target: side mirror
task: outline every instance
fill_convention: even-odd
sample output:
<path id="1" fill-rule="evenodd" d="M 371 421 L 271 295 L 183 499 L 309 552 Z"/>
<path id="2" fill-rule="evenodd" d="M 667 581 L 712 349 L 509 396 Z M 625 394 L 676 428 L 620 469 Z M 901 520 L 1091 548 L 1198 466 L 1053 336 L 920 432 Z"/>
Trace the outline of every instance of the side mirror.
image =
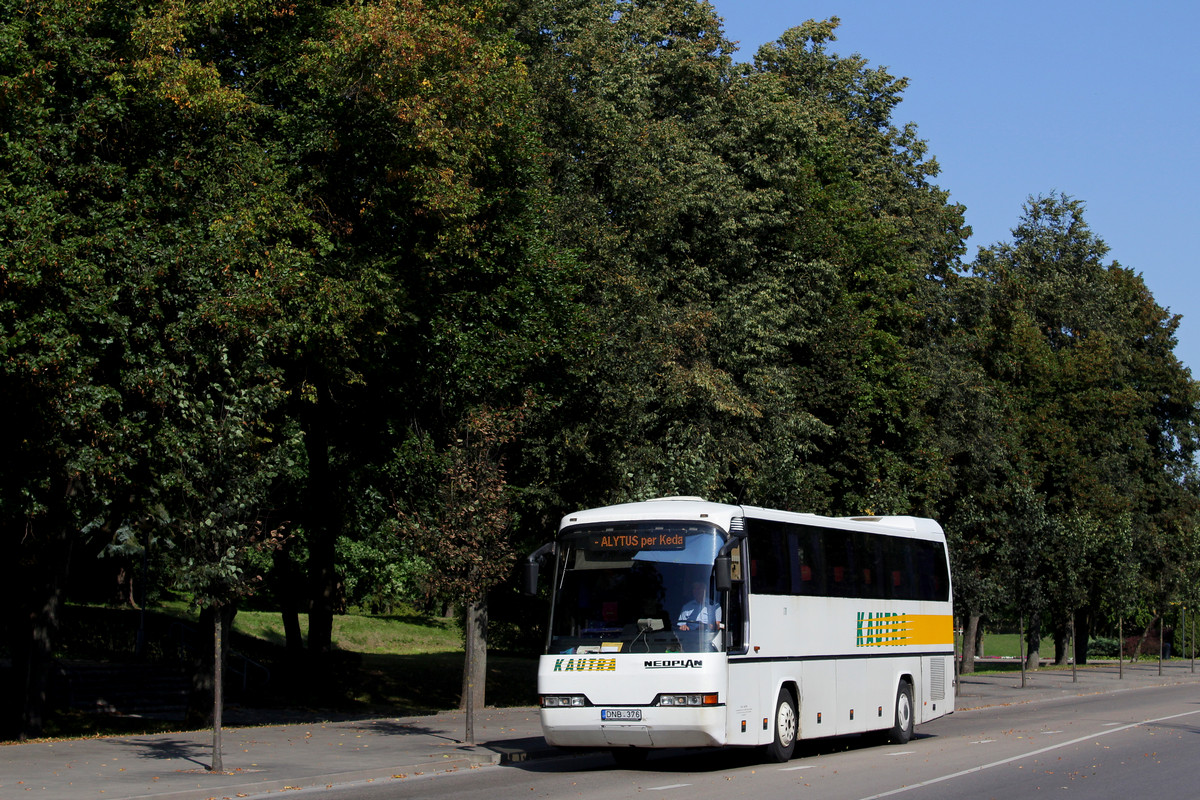
<path id="1" fill-rule="evenodd" d="M 554 554 L 556 550 L 554 542 L 550 542 L 539 548 L 528 556 L 523 566 L 523 573 L 522 588 L 525 595 L 532 596 L 537 594 L 539 568 L 541 559 L 548 554 Z"/>
<path id="2" fill-rule="evenodd" d="M 536 595 L 538 590 L 539 563 L 537 559 L 531 557 L 523 564 L 523 591 L 525 595 L 532 596 Z"/>
<path id="3" fill-rule="evenodd" d="M 718 592 L 729 592 L 732 588 L 732 567 L 730 555 L 719 555 L 715 560 L 714 567 L 716 588 Z"/>

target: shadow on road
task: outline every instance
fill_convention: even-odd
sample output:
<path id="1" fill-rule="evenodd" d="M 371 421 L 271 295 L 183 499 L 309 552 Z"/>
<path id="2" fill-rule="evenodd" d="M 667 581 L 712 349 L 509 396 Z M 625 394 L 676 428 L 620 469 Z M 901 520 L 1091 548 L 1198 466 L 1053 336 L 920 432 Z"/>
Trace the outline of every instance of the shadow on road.
<path id="1" fill-rule="evenodd" d="M 666 774 L 693 773 L 714 773 L 763 765 L 777 766 L 770 762 L 766 762 L 761 748 L 728 747 L 707 749 L 673 749 L 651 750 L 645 762 L 631 771 Z M 869 748 L 879 748 L 885 752 L 895 745 L 883 744 L 876 734 L 855 734 L 844 736 L 798 742 L 792 761 L 797 762 L 830 754 Z M 609 753 L 598 749 L 591 756 L 540 760 L 515 763 L 509 766 L 527 771 L 543 773 L 602 772 L 626 768 L 617 766 Z M 912 740 L 936 738 L 932 735 L 917 733 Z"/>

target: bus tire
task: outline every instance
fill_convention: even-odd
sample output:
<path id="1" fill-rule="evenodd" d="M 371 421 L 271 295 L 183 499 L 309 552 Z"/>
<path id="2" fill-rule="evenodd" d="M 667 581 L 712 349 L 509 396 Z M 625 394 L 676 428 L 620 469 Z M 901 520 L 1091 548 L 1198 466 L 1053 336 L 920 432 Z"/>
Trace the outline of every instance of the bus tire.
<path id="1" fill-rule="evenodd" d="M 899 684 L 896 697 L 893 727 L 888 731 L 887 740 L 894 744 L 905 744 L 912 738 L 914 726 L 913 687 L 907 679 L 902 679 Z"/>
<path id="2" fill-rule="evenodd" d="M 790 760 L 794 751 L 798 729 L 798 718 L 795 700 L 788 688 L 781 688 L 778 696 L 774 719 L 774 740 L 766 746 L 766 753 L 769 760 L 778 763 L 786 762 Z"/>

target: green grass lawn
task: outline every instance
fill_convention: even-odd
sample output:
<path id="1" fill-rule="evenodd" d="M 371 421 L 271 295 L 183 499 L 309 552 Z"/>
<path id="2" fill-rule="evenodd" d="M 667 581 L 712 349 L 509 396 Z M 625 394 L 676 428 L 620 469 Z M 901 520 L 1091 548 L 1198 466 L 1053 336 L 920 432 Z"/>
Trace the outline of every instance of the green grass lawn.
<path id="1" fill-rule="evenodd" d="M 985 633 L 982 654 L 987 658 L 1009 658 L 1012 662 L 976 661 L 975 673 L 984 674 L 991 672 L 1012 672 L 1020 669 L 1020 636 L 1015 633 Z M 1053 637 L 1044 637 L 1041 641 L 1039 651 L 1043 664 L 1042 668 L 1057 669 L 1072 669 L 1069 663 L 1060 667 L 1045 664 L 1045 659 L 1052 659 L 1055 653 Z M 1141 660 L 1146 661 L 1158 660 L 1157 644 L 1151 643 L 1150 648 L 1141 653 Z M 1098 659 L 1094 656 L 1089 656 L 1088 663 L 1095 663 Z"/>
<path id="2" fill-rule="evenodd" d="M 456 619 L 409 613 L 382 615 L 352 613 L 334 617 L 333 639 L 338 667 L 337 699 L 342 706 L 391 714 L 417 714 L 457 708 L 461 691 L 464 657 L 461 631 Z M 499 706 L 529 705 L 536 702 L 536 656 L 491 652 L 488 656 L 486 703 Z M 285 644 L 281 616 L 275 612 L 239 611 L 234 622 L 235 645 L 277 659 Z M 307 637 L 308 615 L 300 615 L 301 634 Z M 287 696 L 276 700 L 288 703 Z"/>
<path id="3" fill-rule="evenodd" d="M 998 633 L 985 633 L 983 640 L 983 656 L 988 657 L 1004 657 L 1017 658 L 1021 655 L 1020 646 L 1020 635 L 1015 633 L 1004 634 Z M 1039 651 L 1044 658 L 1048 655 L 1052 657 L 1054 653 L 1054 642 L 1053 637 L 1044 637 L 1041 642 Z"/>
<path id="4" fill-rule="evenodd" d="M 270 715 L 299 712 L 318 715 L 373 714 L 402 717 L 458 708 L 464 661 L 461 634 L 457 620 L 410 613 L 387 615 L 350 614 L 334 617 L 332 668 L 321 677 L 314 676 L 306 664 L 287 653 L 281 616 L 278 612 L 238 611 L 228 646 L 242 656 L 262 666 L 251 670 L 255 676 L 271 675 L 268 684 L 241 695 L 237 687 L 227 691 L 227 703 L 261 710 L 264 722 L 272 721 Z M 64 622 L 57 657 L 64 662 L 134 663 L 138 626 L 144 622 L 147 645 L 139 661 L 180 665 L 180 655 L 208 640 L 200 630 L 196 612 L 181 602 L 168 602 L 146 612 L 99 606 L 69 605 L 64 612 Z M 491 651 L 488 656 L 486 702 L 493 706 L 521 706 L 536 704 L 536 656 Z M 53 736 L 148 732 L 179 727 L 132 720 L 105 719 L 97 715 L 69 711 L 55 715 L 48 727 Z M 301 634 L 307 635 L 308 618 L 300 615 Z"/>
<path id="5" fill-rule="evenodd" d="M 399 654 L 406 655 L 455 652 L 461 652 L 461 633 L 455 620 L 430 617 L 414 614 L 388 615 L 365 615 L 351 614 L 334 617 L 333 638 L 336 647 L 342 650 L 366 654 Z M 280 614 L 276 612 L 239 611 L 235 618 L 234 629 L 236 633 L 280 646 L 284 645 L 284 634 Z M 300 615 L 301 632 L 307 637 L 308 623 L 307 615 Z"/>

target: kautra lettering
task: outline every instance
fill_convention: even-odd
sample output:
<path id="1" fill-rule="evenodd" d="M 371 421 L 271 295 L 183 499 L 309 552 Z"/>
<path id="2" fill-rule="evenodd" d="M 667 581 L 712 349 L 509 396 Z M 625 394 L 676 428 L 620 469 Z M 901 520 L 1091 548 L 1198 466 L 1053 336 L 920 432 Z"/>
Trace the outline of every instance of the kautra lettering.
<path id="1" fill-rule="evenodd" d="M 553 671 L 557 672 L 566 671 L 616 671 L 616 658 L 572 658 L 568 659 L 560 658 L 555 661 Z"/>

